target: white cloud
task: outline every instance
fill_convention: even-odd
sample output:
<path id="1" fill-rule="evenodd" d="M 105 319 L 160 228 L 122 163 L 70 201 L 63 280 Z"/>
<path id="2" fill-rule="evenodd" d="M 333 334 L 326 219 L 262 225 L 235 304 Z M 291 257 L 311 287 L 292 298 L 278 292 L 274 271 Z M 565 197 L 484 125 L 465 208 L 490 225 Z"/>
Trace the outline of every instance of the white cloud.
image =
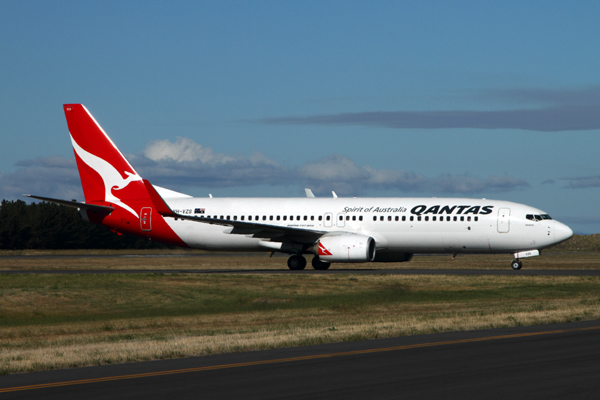
<path id="1" fill-rule="evenodd" d="M 148 143 L 143 153 L 144 156 L 154 161 L 171 160 L 179 162 L 191 162 L 198 161 L 211 164 L 233 161 L 233 157 L 217 153 L 215 154 L 211 148 L 206 148 L 190 139 L 186 138 L 178 137 L 174 144 L 168 140 L 158 140 Z"/>
<path id="2" fill-rule="evenodd" d="M 341 196 L 368 194 L 372 190 L 436 195 L 441 194 L 468 195 L 493 192 L 505 192 L 529 185 L 524 180 L 504 175 L 481 178 L 476 176 L 443 174 L 432 178 L 415 172 L 390 169 L 376 169 L 367 165 L 357 165 L 352 159 L 339 155 L 334 155 L 294 168 L 288 168 L 257 152 L 249 156 L 220 154 L 187 138 L 178 138 L 175 143 L 165 140 L 154 141 L 148 144 L 142 154 L 127 156 L 140 175 L 158 185 L 180 191 L 190 187 L 215 188 L 265 185 L 280 186 L 297 185 L 299 195 L 303 187 L 311 187 L 316 194 L 325 194 L 334 189 Z M 0 175 L 0 196 L 7 199 L 19 198 L 22 192 L 60 198 L 83 198 L 75 160 L 58 157 L 50 157 L 22 161 L 17 164 L 20 168 L 13 173 Z"/>

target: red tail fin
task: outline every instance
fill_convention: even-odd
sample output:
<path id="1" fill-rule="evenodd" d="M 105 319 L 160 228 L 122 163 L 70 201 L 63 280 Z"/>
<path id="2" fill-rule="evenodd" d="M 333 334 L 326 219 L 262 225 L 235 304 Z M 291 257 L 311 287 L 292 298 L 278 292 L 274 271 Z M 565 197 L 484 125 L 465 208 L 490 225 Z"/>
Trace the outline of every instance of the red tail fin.
<path id="1" fill-rule="evenodd" d="M 85 107 L 80 104 L 65 104 L 64 109 L 86 201 L 89 204 L 95 204 L 113 208 L 115 210 L 85 211 L 90 221 L 110 227 L 116 231 L 149 237 L 155 240 L 181 246 L 187 246 L 170 227 L 158 212 L 152 213 L 154 206 L 142 179 Z"/>
<path id="2" fill-rule="evenodd" d="M 86 202 L 91 203 L 113 203 L 123 208 L 139 218 L 139 215 L 127 204 L 129 200 L 148 198 L 142 179 L 121 153 L 108 136 L 84 106 L 80 104 L 65 104 L 64 109 L 83 188 Z"/>

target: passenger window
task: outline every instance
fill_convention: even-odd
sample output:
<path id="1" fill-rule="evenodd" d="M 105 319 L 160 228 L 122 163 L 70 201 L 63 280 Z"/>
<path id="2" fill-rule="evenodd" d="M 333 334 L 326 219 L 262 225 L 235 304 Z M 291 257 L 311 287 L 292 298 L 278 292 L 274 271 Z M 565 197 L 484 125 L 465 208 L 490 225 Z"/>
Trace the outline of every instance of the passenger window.
<path id="1" fill-rule="evenodd" d="M 373 216 L 373 221 L 377 221 L 377 217 L 375 216 Z"/>
<path id="2" fill-rule="evenodd" d="M 276 217 L 277 222 L 278 221 L 280 220 L 280 216 L 278 214 Z"/>
<path id="3" fill-rule="evenodd" d="M 322 221 L 322 217 L 320 214 L 318 217 L 319 222 L 320 221 Z"/>
<path id="4" fill-rule="evenodd" d="M 237 221 L 237 217 L 235 214 L 233 217 L 234 222 L 235 221 Z"/>
<path id="5" fill-rule="evenodd" d="M 352 216 L 352 221 L 356 221 L 356 216 L 354 216 L 356 215 Z"/>
<path id="6" fill-rule="evenodd" d="M 388 221 L 392 221 L 392 217 L 390 216 L 388 216 Z"/>
<path id="7" fill-rule="evenodd" d="M 411 222 L 414 221 L 414 216 L 410 216 L 410 220 Z"/>
<path id="8" fill-rule="evenodd" d="M 457 216 L 454 216 L 453 218 L 453 222 L 454 220 L 455 222 L 458 220 Z"/>
<path id="9" fill-rule="evenodd" d="M 284 222 L 285 221 L 287 220 L 287 216 L 284 215 L 283 218 Z"/>
<path id="10" fill-rule="evenodd" d="M 246 217 L 242 216 L 240 218 L 243 222 L 245 218 Z"/>
<path id="11" fill-rule="evenodd" d="M 380 221 L 384 221 L 384 216 L 380 216 Z"/>
<path id="12" fill-rule="evenodd" d="M 475 222 L 479 221 L 478 220 L 478 216 L 475 216 L 474 219 Z"/>
<path id="13" fill-rule="evenodd" d="M 432 219 L 432 221 L 436 221 L 436 216 L 433 216 Z"/>
<path id="14" fill-rule="evenodd" d="M 359 221 L 362 221 L 363 219 L 363 217 L 361 216 L 359 216 Z"/>
<path id="15" fill-rule="evenodd" d="M 402 221 L 406 221 L 406 216 L 402 216 Z"/>
<path id="16" fill-rule="evenodd" d="M 308 218 L 305 214 L 304 219 L 304 221 L 307 221 L 307 217 Z"/>
<path id="17" fill-rule="evenodd" d="M 399 216 L 395 216 L 395 221 L 399 221 Z"/>
<path id="18" fill-rule="evenodd" d="M 330 220 L 330 216 L 328 214 L 326 217 L 327 222 L 328 221 Z"/>
<path id="19" fill-rule="evenodd" d="M 469 215 L 467 218 L 467 221 L 471 221 L 471 217 Z"/>
<path id="20" fill-rule="evenodd" d="M 294 217 L 292 216 L 290 216 L 290 221 L 293 221 L 294 219 Z"/>
<path id="21" fill-rule="evenodd" d="M 296 220 L 300 221 L 301 220 L 301 216 L 297 216 Z"/>
<path id="22" fill-rule="evenodd" d="M 419 215 L 417 218 L 417 221 L 421 221 L 422 219 L 421 215 L 420 217 Z"/>
<path id="23" fill-rule="evenodd" d="M 315 216 L 311 215 L 310 220 L 313 221 L 314 221 L 314 217 Z"/>
<path id="24" fill-rule="evenodd" d="M 251 221 L 252 221 L 252 216 L 250 216 L 252 215 L 248 216 L 248 220 Z"/>
<path id="25" fill-rule="evenodd" d="M 346 221 L 349 221 L 350 220 L 350 216 L 346 216 Z"/>
<path id="26" fill-rule="evenodd" d="M 271 216 L 273 215 L 269 216 L 269 220 L 272 221 L 273 220 L 273 216 Z"/>
<path id="27" fill-rule="evenodd" d="M 258 215 L 256 217 L 255 215 L 255 220 L 259 221 L 258 220 L 260 219 Z"/>
<path id="28" fill-rule="evenodd" d="M 446 219 L 446 221 L 449 221 L 447 222 L 451 221 L 451 217 L 449 216 L 447 216 Z"/>
<path id="29" fill-rule="evenodd" d="M 264 222 L 266 220 L 266 216 L 264 214 L 262 218 L 263 220 Z"/>
<path id="30" fill-rule="evenodd" d="M 425 216 L 424 219 L 425 221 L 429 221 L 429 216 Z"/>
<path id="31" fill-rule="evenodd" d="M 460 221 L 464 221 L 464 216 L 461 216 L 460 219 Z"/>

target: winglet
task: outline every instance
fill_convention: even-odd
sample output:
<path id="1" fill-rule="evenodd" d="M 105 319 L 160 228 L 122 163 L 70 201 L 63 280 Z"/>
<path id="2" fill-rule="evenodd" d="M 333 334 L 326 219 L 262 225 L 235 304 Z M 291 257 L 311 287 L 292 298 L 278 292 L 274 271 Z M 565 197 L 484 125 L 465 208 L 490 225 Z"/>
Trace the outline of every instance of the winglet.
<path id="1" fill-rule="evenodd" d="M 315 196 L 312 191 L 311 189 L 307 188 L 305 188 L 305 192 L 307 197 L 310 198 L 314 198 Z"/>
<path id="2" fill-rule="evenodd" d="M 177 216 L 170 208 L 163 199 L 153 186 L 147 179 L 143 179 L 144 184 L 154 206 L 156 210 L 160 215 L 169 217 L 173 217 Z"/>

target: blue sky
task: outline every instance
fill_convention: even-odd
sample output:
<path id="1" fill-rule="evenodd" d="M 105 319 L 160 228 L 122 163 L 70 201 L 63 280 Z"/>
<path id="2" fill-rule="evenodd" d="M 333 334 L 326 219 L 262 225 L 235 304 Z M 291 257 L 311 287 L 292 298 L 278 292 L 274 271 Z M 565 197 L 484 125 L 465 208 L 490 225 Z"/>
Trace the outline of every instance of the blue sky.
<path id="1" fill-rule="evenodd" d="M 600 54 L 598 50 L 600 6 L 598 2 L 509 1 L 271 2 L 188 2 L 132 1 L 118 2 L 25 1 L 0 3 L 0 198 L 17 199 L 23 193 L 83 199 L 61 104 L 83 102 L 142 176 L 159 185 L 197 196 L 304 196 L 304 186 L 325 197 L 333 190 L 344 196 L 419 196 L 482 197 L 510 200 L 538 207 L 582 233 L 600 233 L 600 213 L 597 205 L 600 192 Z"/>

